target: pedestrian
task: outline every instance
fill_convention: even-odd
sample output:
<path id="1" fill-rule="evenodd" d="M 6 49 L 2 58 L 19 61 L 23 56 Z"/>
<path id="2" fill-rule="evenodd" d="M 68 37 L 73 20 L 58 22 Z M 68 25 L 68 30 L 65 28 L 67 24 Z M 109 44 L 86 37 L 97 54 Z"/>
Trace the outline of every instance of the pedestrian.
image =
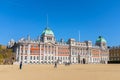
<path id="1" fill-rule="evenodd" d="M 19 69 L 20 68 L 21 71 L 22 67 L 22 60 L 20 63 Z"/>
<path id="2" fill-rule="evenodd" d="M 57 68 L 57 62 L 55 62 L 54 68 Z"/>
<path id="3" fill-rule="evenodd" d="M 87 63 L 86 62 L 84 58 L 83 60 L 83 64 Z"/>

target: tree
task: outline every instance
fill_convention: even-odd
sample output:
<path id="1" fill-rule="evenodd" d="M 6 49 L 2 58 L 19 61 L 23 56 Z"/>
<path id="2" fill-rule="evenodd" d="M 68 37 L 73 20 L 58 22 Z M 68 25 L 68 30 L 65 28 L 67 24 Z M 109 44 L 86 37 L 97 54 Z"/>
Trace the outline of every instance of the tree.
<path id="1" fill-rule="evenodd" d="M 0 45 L 0 52 L 2 48 L 2 45 Z"/>
<path id="2" fill-rule="evenodd" d="M 3 61 L 4 59 L 2 54 L 0 54 L 0 64 L 3 64 Z"/>
<path id="3" fill-rule="evenodd" d="M 13 54 L 13 50 L 11 49 L 7 49 L 2 47 L 2 45 L 0 45 L 0 64 L 13 64 L 13 59 L 15 59 L 15 55 Z"/>

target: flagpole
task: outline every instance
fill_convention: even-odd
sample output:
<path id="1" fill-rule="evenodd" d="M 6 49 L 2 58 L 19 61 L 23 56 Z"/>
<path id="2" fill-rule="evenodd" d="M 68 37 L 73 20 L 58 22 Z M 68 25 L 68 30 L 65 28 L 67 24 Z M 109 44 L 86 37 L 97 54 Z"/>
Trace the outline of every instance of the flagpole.
<path id="1" fill-rule="evenodd" d="M 80 30 L 79 32 L 79 43 L 80 41 Z"/>
<path id="2" fill-rule="evenodd" d="M 48 13 L 47 15 L 47 29 L 48 27 Z"/>

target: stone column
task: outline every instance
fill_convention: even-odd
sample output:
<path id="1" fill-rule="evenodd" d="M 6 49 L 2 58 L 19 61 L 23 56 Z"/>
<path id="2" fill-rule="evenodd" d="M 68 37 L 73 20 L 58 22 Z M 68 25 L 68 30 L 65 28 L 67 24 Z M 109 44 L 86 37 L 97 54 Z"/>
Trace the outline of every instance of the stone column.
<path id="1" fill-rule="evenodd" d="M 21 59 L 21 45 L 19 45 L 19 64 L 22 60 Z"/>
<path id="2" fill-rule="evenodd" d="M 71 64 L 72 60 L 72 46 L 70 49 L 70 59 L 69 57 L 70 61 L 69 61 Z"/>
<path id="3" fill-rule="evenodd" d="M 19 56 L 18 47 L 17 45 L 16 52 L 16 60 L 18 63 L 19 59 Z"/>
<path id="4" fill-rule="evenodd" d="M 53 52 L 53 62 L 55 62 L 55 49 L 56 49 L 54 45 Z"/>
<path id="5" fill-rule="evenodd" d="M 46 50 L 47 54 L 46 52 L 47 58 L 47 64 L 49 61 L 49 55 L 48 57 L 49 53 L 49 46 L 47 44 L 47 52 Z"/>
<path id="6" fill-rule="evenodd" d="M 50 63 L 52 63 L 52 47 L 51 45 L 50 52 Z"/>
<path id="7" fill-rule="evenodd" d="M 43 43 L 43 48 L 44 52 L 43 57 L 43 63 L 45 63 L 45 55 L 46 57 L 45 52 L 45 45 Z"/>
<path id="8" fill-rule="evenodd" d="M 79 46 L 77 49 L 76 61 L 76 63 L 78 63 L 78 59 L 79 53 Z"/>
<path id="9" fill-rule="evenodd" d="M 39 44 L 39 63 L 41 63 L 41 44 Z"/>
<path id="10" fill-rule="evenodd" d="M 100 50 L 99 48 L 99 59 L 98 57 L 99 61 L 99 65 L 101 63 L 101 59 Z"/>
<path id="11" fill-rule="evenodd" d="M 25 45 L 23 45 L 23 54 L 22 52 L 23 56 L 23 64 L 25 60 Z"/>
<path id="12" fill-rule="evenodd" d="M 31 44 L 28 44 L 27 54 L 28 58 L 27 59 L 27 63 L 30 63 L 30 59 L 31 61 L 30 56 L 31 53 L 30 52 Z"/>
<path id="13" fill-rule="evenodd" d="M 56 52 L 55 55 L 56 59 L 55 62 L 58 61 L 58 56 L 59 58 L 58 53 L 58 46 L 56 46 L 55 50 L 56 48 Z"/>
<path id="14" fill-rule="evenodd" d="M 81 64 L 83 64 L 83 56 L 84 58 L 83 48 L 81 49 L 82 53 Z"/>
<path id="15" fill-rule="evenodd" d="M 88 62 L 88 65 L 90 60 L 89 54 L 90 56 L 89 49 L 91 48 L 87 48 L 87 52 Z"/>

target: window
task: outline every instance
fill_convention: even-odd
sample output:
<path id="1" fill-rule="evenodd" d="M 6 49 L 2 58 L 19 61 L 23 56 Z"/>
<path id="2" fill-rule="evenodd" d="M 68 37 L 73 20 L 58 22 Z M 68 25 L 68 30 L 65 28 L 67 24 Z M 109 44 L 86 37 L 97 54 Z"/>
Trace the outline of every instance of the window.
<path id="1" fill-rule="evenodd" d="M 27 50 L 25 50 L 26 55 L 27 54 Z"/>
<path id="2" fill-rule="evenodd" d="M 78 60 L 78 58 L 75 59 Z"/>
<path id="3" fill-rule="evenodd" d="M 116 55 L 117 57 L 117 52 Z"/>
<path id="4" fill-rule="evenodd" d="M 21 50 L 21 53 L 23 53 L 23 50 Z"/>
<path id="5" fill-rule="evenodd" d="M 37 56 L 37 60 L 39 60 L 39 56 Z"/>
<path id="6" fill-rule="evenodd" d="M 116 60 L 120 60 L 119 58 Z"/>
<path id="7" fill-rule="evenodd" d="M 55 59 L 56 61 L 56 56 Z"/>
<path id="8" fill-rule="evenodd" d="M 49 55 L 49 59 L 50 61 L 50 57 Z"/>
<path id="9" fill-rule="evenodd" d="M 47 60 L 47 56 L 45 56 L 45 60 Z"/>
<path id="10" fill-rule="evenodd" d="M 42 55 L 41 60 L 43 60 L 43 56 Z"/>
<path id="11" fill-rule="evenodd" d="M 47 40 L 52 40 L 52 38 L 47 37 Z"/>
<path id="12" fill-rule="evenodd" d="M 53 57 L 52 55 L 52 59 L 53 61 Z"/>
<path id="13" fill-rule="evenodd" d="M 27 56 L 25 56 L 25 60 L 27 60 Z"/>
<path id="14" fill-rule="evenodd" d="M 93 61 L 95 61 L 95 58 L 93 58 Z"/>
<path id="15" fill-rule="evenodd" d="M 119 53 L 117 53 L 117 56 L 119 56 Z"/>
<path id="16" fill-rule="evenodd" d="M 72 52 L 72 55 L 74 55 L 74 52 Z"/>
<path id="17" fill-rule="evenodd" d="M 32 61 L 32 56 L 30 58 Z"/>
<path id="18" fill-rule="evenodd" d="M 35 61 L 35 57 L 34 55 L 34 59 Z"/>
<path id="19" fill-rule="evenodd" d="M 111 55 L 112 56 L 114 56 L 113 52 Z"/>

